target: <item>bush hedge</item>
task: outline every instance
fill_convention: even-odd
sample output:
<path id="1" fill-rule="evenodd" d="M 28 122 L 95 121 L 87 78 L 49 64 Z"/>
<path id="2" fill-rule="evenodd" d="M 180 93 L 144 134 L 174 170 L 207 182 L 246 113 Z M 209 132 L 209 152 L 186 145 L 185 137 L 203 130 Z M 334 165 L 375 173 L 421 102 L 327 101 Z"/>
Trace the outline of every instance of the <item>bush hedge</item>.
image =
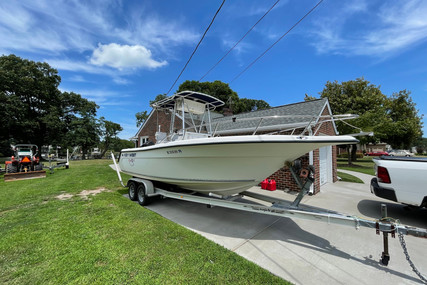
<path id="1" fill-rule="evenodd" d="M 343 154 L 339 154 L 338 157 L 339 158 L 348 158 L 348 153 L 341 153 Z M 363 153 L 356 153 L 356 158 L 362 158 L 364 157 Z"/>

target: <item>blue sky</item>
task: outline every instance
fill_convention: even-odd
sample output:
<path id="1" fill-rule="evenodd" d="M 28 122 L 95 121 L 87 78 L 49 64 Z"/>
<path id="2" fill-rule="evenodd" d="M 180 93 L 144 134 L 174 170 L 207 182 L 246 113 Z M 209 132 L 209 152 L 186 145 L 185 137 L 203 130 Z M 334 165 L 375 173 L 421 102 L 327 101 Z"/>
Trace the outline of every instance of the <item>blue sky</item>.
<path id="1" fill-rule="evenodd" d="M 14 54 L 27 59 L 46 62 L 58 70 L 62 80 L 60 90 L 76 92 L 99 105 L 98 115 L 121 124 L 124 129 L 119 137 L 128 138 L 136 134 L 135 113 L 150 109 L 148 102 L 159 94 L 167 92 L 183 67 L 222 1 L 121 1 L 117 0 L 87 1 L 10 0 L 0 2 L 0 54 Z M 241 97 L 266 100 L 271 106 L 275 106 L 303 101 L 305 93 L 316 97 L 327 81 L 345 81 L 363 77 L 372 83 L 381 86 L 382 93 L 389 95 L 404 89 L 410 90 L 420 114 L 425 114 L 427 109 L 427 1 L 417 0 L 396 1 L 370 0 L 325 0 L 322 4 L 246 72 L 229 85 Z M 224 54 L 277 1 L 227 0 L 201 45 L 173 90 L 186 80 L 199 80 Z M 293 25 L 318 2 L 310 0 L 292 1 L 282 0 L 255 28 L 203 81 L 219 80 L 228 83 Z M 427 125 L 423 132 L 427 136 Z"/>

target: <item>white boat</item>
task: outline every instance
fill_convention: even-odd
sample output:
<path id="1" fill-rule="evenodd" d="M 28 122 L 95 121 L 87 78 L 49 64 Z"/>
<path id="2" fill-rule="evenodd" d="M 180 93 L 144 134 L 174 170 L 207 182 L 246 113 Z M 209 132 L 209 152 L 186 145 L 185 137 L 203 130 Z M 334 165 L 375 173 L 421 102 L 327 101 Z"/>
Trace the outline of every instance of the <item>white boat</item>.
<path id="1" fill-rule="evenodd" d="M 157 142 L 155 145 L 121 150 L 119 162 L 121 171 L 132 176 L 177 186 L 181 188 L 203 193 L 212 193 L 225 196 L 238 193 L 258 184 L 267 177 L 282 167 L 287 161 L 291 162 L 312 150 L 328 145 L 351 144 L 358 142 L 354 137 L 348 136 L 273 135 L 266 134 L 256 135 L 256 127 L 252 135 L 218 137 L 212 128 L 211 111 L 225 103 L 209 95 L 188 91 L 184 91 L 153 104 L 155 109 L 169 109 L 172 113 L 171 126 L 176 126 L 177 122 L 175 118 L 181 119 L 182 127 L 178 132 L 171 128 L 170 133 L 156 133 Z"/>

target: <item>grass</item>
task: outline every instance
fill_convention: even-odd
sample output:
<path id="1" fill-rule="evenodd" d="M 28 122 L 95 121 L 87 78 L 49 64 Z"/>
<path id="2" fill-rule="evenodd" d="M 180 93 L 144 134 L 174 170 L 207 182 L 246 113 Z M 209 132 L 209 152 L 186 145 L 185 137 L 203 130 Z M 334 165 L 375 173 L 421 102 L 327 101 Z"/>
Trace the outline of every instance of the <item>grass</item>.
<path id="1" fill-rule="evenodd" d="M 120 187 L 115 174 L 108 166 L 109 160 L 71 162 L 70 169 L 56 169 L 54 174 L 47 173 L 47 178 L 8 182 L 0 181 L 0 284 L 125 284 L 129 283 L 152 284 L 221 284 L 225 283 L 240 284 L 269 284 L 274 283 L 289 284 L 283 280 L 232 252 L 183 227 L 176 224 L 132 202 L 122 195 L 127 192 Z M 94 196 L 82 197 L 75 195 L 84 190 L 96 189 L 102 187 L 108 190 Z M 56 197 L 61 194 L 73 194 L 72 198 L 60 200 Z"/>
<path id="2" fill-rule="evenodd" d="M 361 184 L 365 183 L 360 179 L 352 175 L 345 173 L 337 171 L 337 175 L 341 178 L 341 181 L 345 182 L 358 183 L 363 183 Z"/>
<path id="3" fill-rule="evenodd" d="M 365 157 L 361 159 L 359 158 L 355 163 L 354 161 L 352 166 L 348 166 L 348 160 L 345 158 L 338 158 L 337 161 L 337 166 L 339 171 L 340 169 L 354 171 L 370 175 L 375 175 L 373 158 L 371 157 Z"/>

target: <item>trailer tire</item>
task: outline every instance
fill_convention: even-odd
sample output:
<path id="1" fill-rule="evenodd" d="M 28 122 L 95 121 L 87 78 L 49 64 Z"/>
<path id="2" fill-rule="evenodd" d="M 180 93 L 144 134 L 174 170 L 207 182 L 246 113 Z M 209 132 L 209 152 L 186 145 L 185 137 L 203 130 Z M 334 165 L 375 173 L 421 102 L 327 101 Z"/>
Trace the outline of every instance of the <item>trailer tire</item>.
<path id="1" fill-rule="evenodd" d="M 137 200 L 137 183 L 132 181 L 130 183 L 129 181 L 128 188 L 128 193 L 130 200 L 135 201 Z"/>
<path id="2" fill-rule="evenodd" d="M 43 165 L 41 164 L 37 164 L 39 165 L 35 165 L 35 171 L 39 171 L 43 170 Z"/>
<path id="3" fill-rule="evenodd" d="M 142 184 L 140 184 L 137 189 L 137 199 L 138 203 L 142 206 L 145 206 L 149 204 L 149 199 L 146 194 L 145 186 Z"/>
<path id="4" fill-rule="evenodd" d="M 17 173 L 18 169 L 16 165 L 15 167 L 13 164 L 7 164 L 6 171 L 7 169 L 7 173 Z"/>

